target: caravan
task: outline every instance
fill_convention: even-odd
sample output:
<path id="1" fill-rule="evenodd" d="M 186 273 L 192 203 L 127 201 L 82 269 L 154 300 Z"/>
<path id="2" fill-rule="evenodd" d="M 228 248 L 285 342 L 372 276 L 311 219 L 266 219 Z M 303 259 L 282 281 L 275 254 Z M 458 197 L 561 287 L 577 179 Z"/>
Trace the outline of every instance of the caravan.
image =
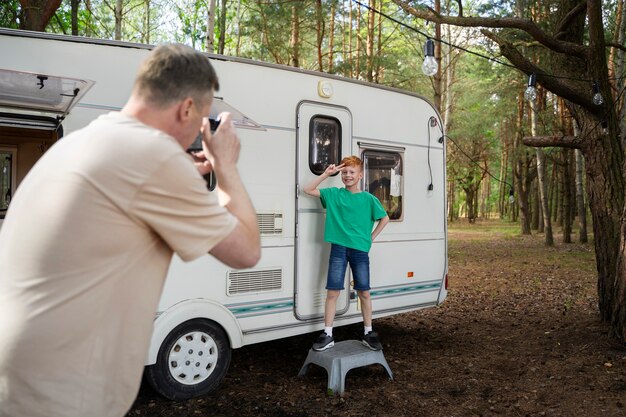
<path id="1" fill-rule="evenodd" d="M 221 87 L 214 111 L 227 110 L 233 112 L 242 146 L 239 162 L 240 173 L 255 206 L 262 239 L 262 258 L 255 268 L 234 271 L 208 255 L 189 263 L 173 258 L 155 317 L 151 344 L 146 356 L 146 376 L 155 389 L 168 398 L 187 398 L 214 390 L 227 371 L 232 348 L 317 331 L 323 327 L 324 290 L 329 246 L 323 241 L 324 211 L 318 199 L 305 196 L 299 189 L 345 155 L 358 155 L 364 162 L 363 189 L 377 196 L 392 220 L 372 246 L 371 291 L 374 319 L 441 304 L 447 296 L 447 249 L 445 151 L 440 116 L 428 100 L 411 93 L 326 74 L 232 57 L 208 55 L 218 74 Z M 143 45 L 21 31 L 0 29 L 0 177 L 0 227 L 14 191 L 38 158 L 64 134 L 79 128 L 105 112 L 120 109 L 130 93 L 136 69 L 151 48 Z M 360 306 L 347 271 L 346 288 L 338 302 L 335 323 L 339 326 L 361 321 Z M 327 180 L 323 186 L 342 186 L 339 176 Z M 215 187 L 215 178 L 208 178 L 207 187 Z"/>

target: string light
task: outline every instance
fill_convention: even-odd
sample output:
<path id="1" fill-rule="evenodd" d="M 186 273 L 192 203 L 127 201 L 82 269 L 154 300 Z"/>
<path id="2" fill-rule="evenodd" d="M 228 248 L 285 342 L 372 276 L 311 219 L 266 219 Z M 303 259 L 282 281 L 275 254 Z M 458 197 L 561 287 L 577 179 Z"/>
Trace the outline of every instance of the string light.
<path id="1" fill-rule="evenodd" d="M 594 81 L 592 86 L 593 94 L 593 103 L 598 106 L 602 105 L 604 102 L 603 96 L 601 95 L 598 81 Z"/>
<path id="2" fill-rule="evenodd" d="M 438 66 L 437 62 L 434 57 L 434 47 L 435 47 L 433 39 L 428 38 L 424 46 L 424 52 L 425 56 L 424 61 L 422 65 L 422 70 L 425 75 L 430 76 L 435 75 L 438 71 Z"/>
<path id="3" fill-rule="evenodd" d="M 524 93 L 526 100 L 531 101 L 531 102 L 536 100 L 537 95 L 537 91 L 535 87 L 536 85 L 536 74 L 532 73 L 529 77 L 528 85 L 527 88 Z"/>

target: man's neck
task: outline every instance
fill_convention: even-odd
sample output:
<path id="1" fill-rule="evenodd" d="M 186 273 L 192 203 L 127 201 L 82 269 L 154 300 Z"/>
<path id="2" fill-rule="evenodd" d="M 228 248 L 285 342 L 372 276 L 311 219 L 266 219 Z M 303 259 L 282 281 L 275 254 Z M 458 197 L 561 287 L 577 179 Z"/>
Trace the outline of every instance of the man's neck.
<path id="1" fill-rule="evenodd" d="M 120 111 L 124 115 L 132 117 L 144 124 L 159 130 L 173 137 L 178 141 L 175 135 L 175 130 L 173 127 L 175 115 L 171 108 L 158 109 L 150 105 L 141 99 L 131 95 L 130 99 Z"/>

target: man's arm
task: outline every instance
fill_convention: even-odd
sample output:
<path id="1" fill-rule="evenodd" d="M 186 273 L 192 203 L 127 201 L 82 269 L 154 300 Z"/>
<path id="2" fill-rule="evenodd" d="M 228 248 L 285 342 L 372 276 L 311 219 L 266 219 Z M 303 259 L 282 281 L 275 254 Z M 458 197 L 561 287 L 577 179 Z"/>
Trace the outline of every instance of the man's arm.
<path id="1" fill-rule="evenodd" d="M 340 172 L 344 165 L 335 166 L 335 164 L 330 164 L 322 174 L 314 179 L 309 183 L 302 187 L 302 191 L 307 194 L 316 197 L 320 197 L 320 192 L 318 188 L 319 186 L 324 180 L 338 172 Z"/>
<path id="2" fill-rule="evenodd" d="M 211 136 L 207 121 L 205 121 L 203 143 L 204 151 L 218 180 L 217 192 L 221 204 L 234 216 L 238 219 L 238 224 L 232 232 L 209 252 L 219 260 L 229 266 L 235 268 L 246 268 L 253 267 L 261 257 L 260 237 L 255 210 L 241 179 L 237 167 L 237 162 L 240 150 L 240 143 L 231 120 L 230 114 L 224 112 L 221 116 L 221 123 L 215 136 Z"/>
<path id="3" fill-rule="evenodd" d="M 372 232 L 371 237 L 372 241 L 376 240 L 375 239 L 385 227 L 388 223 L 389 221 L 389 216 L 384 216 L 386 217 L 381 218 L 378 223 L 377 225 Z"/>

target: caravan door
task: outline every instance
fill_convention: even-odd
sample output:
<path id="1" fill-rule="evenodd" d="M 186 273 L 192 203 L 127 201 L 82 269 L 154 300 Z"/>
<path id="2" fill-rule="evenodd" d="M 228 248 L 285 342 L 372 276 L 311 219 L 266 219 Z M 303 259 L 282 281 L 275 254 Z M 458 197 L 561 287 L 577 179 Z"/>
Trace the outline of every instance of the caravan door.
<path id="1" fill-rule="evenodd" d="M 23 179 L 35 163 L 52 144 L 62 136 L 61 123 L 73 107 L 91 87 L 94 83 L 93 81 L 29 72 L 25 72 L 6 69 L 0 69 L 0 228 L 1 228 L 13 195 Z"/>
<path id="2" fill-rule="evenodd" d="M 322 207 L 320 199 L 309 196 L 300 191 L 303 186 L 322 174 L 329 164 L 338 164 L 342 157 L 351 155 L 352 129 L 352 118 L 348 108 L 304 101 L 299 104 L 297 111 L 297 177 L 298 195 L 296 201 L 295 288 L 295 313 L 298 320 L 316 319 L 324 316 L 325 288 L 330 244 L 324 242 L 324 229 L 325 211 Z M 336 310 L 338 315 L 344 314 L 349 309 L 350 291 L 349 273 L 346 273 L 345 290 L 338 300 Z M 339 174 L 324 181 L 321 187 L 343 187 Z"/>

